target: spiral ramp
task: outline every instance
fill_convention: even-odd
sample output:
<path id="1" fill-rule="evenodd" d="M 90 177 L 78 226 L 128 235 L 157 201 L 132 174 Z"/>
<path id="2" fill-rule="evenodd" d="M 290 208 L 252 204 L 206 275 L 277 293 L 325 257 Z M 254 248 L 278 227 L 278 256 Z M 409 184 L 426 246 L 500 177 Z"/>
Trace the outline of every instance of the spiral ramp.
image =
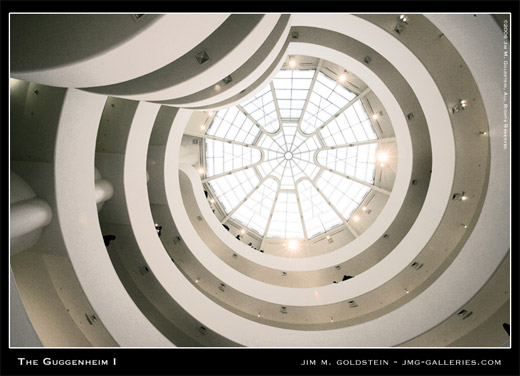
<path id="1" fill-rule="evenodd" d="M 481 14 L 412 14 L 404 24 L 397 14 L 301 14 L 91 15 L 11 15 L 10 147 L 11 265 L 10 345 L 16 347 L 506 347 L 510 338 L 502 325 L 510 323 L 510 152 L 503 126 L 503 33 L 493 16 Z M 399 157 L 386 201 L 370 226 L 354 228 L 359 236 L 336 249 L 302 257 L 288 257 L 270 252 L 255 252 L 226 231 L 211 210 L 198 172 L 203 136 L 197 126 L 210 120 L 209 112 L 242 103 L 268 84 L 291 56 L 309 56 L 339 64 L 364 81 L 391 126 L 381 128 L 386 137 L 395 137 Z M 333 285 L 348 270 L 355 278 Z M 107 245 L 102 236 L 116 235 Z M 161 236 L 157 236 L 156 224 L 162 225 Z M 461 99 L 469 105 L 460 110 Z"/>

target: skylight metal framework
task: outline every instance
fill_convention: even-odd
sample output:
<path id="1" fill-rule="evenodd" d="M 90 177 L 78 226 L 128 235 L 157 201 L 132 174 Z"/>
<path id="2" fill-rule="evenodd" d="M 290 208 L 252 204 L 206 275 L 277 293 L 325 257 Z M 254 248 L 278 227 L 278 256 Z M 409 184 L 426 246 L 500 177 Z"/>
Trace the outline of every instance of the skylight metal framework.
<path id="1" fill-rule="evenodd" d="M 322 63 L 321 59 L 316 69 L 298 70 L 281 70 L 270 83 L 254 97 L 237 106 L 218 111 L 206 132 L 205 155 L 206 177 L 202 180 L 209 185 L 226 214 L 223 223 L 230 219 L 262 236 L 262 246 L 266 239 L 301 239 L 306 241 L 339 226 L 345 226 L 355 237 L 359 236 L 348 221 L 371 190 L 387 194 L 391 193 L 375 185 L 376 154 L 380 141 L 376 132 L 361 100 L 370 90 L 355 93 L 321 71 Z"/>

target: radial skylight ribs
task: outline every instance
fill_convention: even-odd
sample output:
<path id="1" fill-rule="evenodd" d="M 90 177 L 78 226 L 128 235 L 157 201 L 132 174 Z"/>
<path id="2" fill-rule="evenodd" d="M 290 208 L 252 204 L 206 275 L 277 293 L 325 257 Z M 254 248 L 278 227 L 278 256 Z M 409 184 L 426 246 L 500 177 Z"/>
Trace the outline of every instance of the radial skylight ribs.
<path id="1" fill-rule="evenodd" d="M 324 74 L 320 72 L 317 79 L 301 123 L 301 130 L 306 134 L 311 134 L 334 115 L 343 107 L 356 98 L 356 94 L 345 88 L 345 87 L 331 79 Z"/>
<path id="2" fill-rule="evenodd" d="M 239 111 L 242 114 L 251 122 L 263 133 L 269 136 L 271 136 L 277 133 L 280 129 L 279 127 L 275 128 L 274 126 L 269 129 L 267 129 L 263 126 L 244 109 L 241 105 L 237 105 L 236 107 Z"/>
<path id="3" fill-rule="evenodd" d="M 297 121 L 300 117 L 312 80 L 314 74 L 314 70 L 281 70 L 273 80 L 273 87 L 274 87 L 282 121 Z"/>
<path id="4" fill-rule="evenodd" d="M 275 168 L 271 170 L 271 172 L 265 175 L 260 181 L 254 189 L 246 195 L 246 197 L 241 200 L 228 214 L 224 220 L 222 220 L 222 223 L 225 223 L 242 204 L 255 192 L 266 179 L 271 178 L 275 178 L 277 177 L 272 177 L 271 175 L 277 167 L 275 167 Z M 278 163 L 278 165 L 281 165 L 284 161 Z M 281 187 L 281 183 L 279 182 L 279 183 Z M 256 175 L 256 170 L 255 173 Z"/>
<path id="5" fill-rule="evenodd" d="M 273 177 L 267 177 L 247 200 L 233 213 L 233 218 L 254 231 L 263 236 L 266 228 L 267 222 L 273 206 L 274 200 L 279 184 Z"/>
<path id="6" fill-rule="evenodd" d="M 357 238 L 358 234 L 352 227 L 348 222 L 347 220 L 342 214 L 331 202 L 327 200 L 327 198 L 324 194 L 316 185 L 312 180 L 308 179 L 308 180 L 325 201 L 341 220 L 343 223 L 352 234 Z"/>
<path id="7" fill-rule="evenodd" d="M 305 221 L 304 220 L 304 214 L 303 212 L 301 200 L 298 189 L 295 189 L 296 200 L 298 205 L 299 212 L 300 218 L 302 224 L 302 228 L 304 237 L 304 239 L 306 242 L 309 238 L 307 230 Z M 294 173 L 294 168 L 293 170 L 293 174 L 295 182 L 294 183 L 296 188 L 298 179 Z"/>
<path id="8" fill-rule="evenodd" d="M 372 91 L 368 88 L 361 93 L 331 116 L 325 121 L 324 121 L 322 125 L 317 128 L 312 132 L 306 135 L 306 137 L 311 137 L 322 131 L 322 129 L 328 126 L 332 121 L 337 121 L 338 117 L 355 104 L 358 103 L 362 103 L 361 99 Z"/>
<path id="9" fill-rule="evenodd" d="M 367 182 L 360 179 L 358 179 L 352 176 L 347 175 L 335 170 L 326 167 L 318 162 L 317 161 L 318 166 L 330 172 L 338 175 L 370 188 L 380 193 L 390 196 L 391 192 L 373 184 L 371 184 Z"/>
<path id="10" fill-rule="evenodd" d="M 232 107 L 224 110 L 219 111 L 216 113 L 210 126 L 206 133 L 208 135 L 214 136 L 220 139 L 225 139 L 245 143 L 252 143 L 260 132 L 260 131 L 251 120 L 249 120 L 244 116 L 236 117 L 240 113 L 236 107 Z M 235 131 L 229 132 L 234 129 L 237 129 Z M 230 136 L 234 134 L 234 138 Z M 229 122 L 231 118 L 232 123 Z"/>
<path id="11" fill-rule="evenodd" d="M 298 193 L 301 200 L 304 224 L 306 228 L 309 228 L 308 236 L 311 238 L 330 229 L 340 225 L 344 222 L 342 220 L 335 210 L 331 207 L 324 198 L 313 185 L 312 181 L 311 181 L 306 178 L 298 183 L 297 188 Z"/>
<path id="12" fill-rule="evenodd" d="M 261 164 L 264 158 L 262 151 L 255 147 L 247 147 L 231 142 L 224 142 L 210 139 L 206 139 L 206 151 L 211 156 L 206 158 L 206 176 L 208 177 L 221 176 L 226 173 Z"/>
<path id="13" fill-rule="evenodd" d="M 251 191 L 243 198 L 240 201 L 228 214 L 221 223 L 224 223 L 231 218 L 236 211 L 257 191 L 260 187 L 269 177 L 264 177 L 253 189 L 252 191 Z"/>
<path id="14" fill-rule="evenodd" d="M 332 150 L 340 148 L 354 147 L 362 145 L 373 144 L 388 143 L 386 142 L 396 141 L 395 137 L 386 137 L 388 138 L 383 138 L 372 140 L 363 141 L 355 142 L 347 144 L 337 144 L 339 145 L 321 147 L 317 152 L 319 152 L 323 150 Z"/>
<path id="15" fill-rule="evenodd" d="M 317 151 L 316 159 L 318 163 L 325 167 L 349 176 L 366 181 L 368 183 L 374 183 L 376 159 L 375 156 L 379 145 L 375 143 L 371 143 L 352 147 L 346 147 L 330 149 L 322 149 Z"/>
<path id="16" fill-rule="evenodd" d="M 296 196 L 294 193 L 286 192 L 280 192 L 278 197 L 268 233 L 268 237 L 272 238 L 291 239 L 304 239 L 302 225 L 297 202 L 296 201 Z"/>
<path id="17" fill-rule="evenodd" d="M 226 212 L 225 221 L 232 219 L 263 236 L 260 250 L 269 238 L 306 240 L 343 224 L 357 238 L 357 233 L 349 223 L 349 219 L 371 189 L 387 194 L 390 192 L 374 185 L 375 156 L 379 141 L 360 99 L 371 90 L 367 89 L 358 96 L 321 72 L 319 65 L 317 70 L 298 71 L 292 70 L 280 71 L 270 85 L 263 90 L 254 98 L 235 107 L 234 111 L 223 110 L 217 113 L 205 137 L 227 142 L 229 146 L 221 146 L 216 142 L 207 143 L 205 162 L 207 167 L 206 179 Z M 248 163 L 256 160 L 258 154 L 249 150 L 255 148 L 262 150 L 261 163 Z M 234 139 L 251 140 L 254 144 L 247 147 Z M 308 127 L 312 134 L 302 134 L 298 124 Z M 226 129 L 233 120 L 240 123 L 234 129 Z M 250 179 L 252 184 L 241 184 L 242 179 Z"/>
<path id="18" fill-rule="evenodd" d="M 281 189 L 281 185 L 279 181 L 278 184 L 278 188 L 276 192 L 269 216 L 264 233 L 264 235 L 261 244 L 260 249 L 263 249 L 264 247 L 265 240 L 267 239 L 268 230 L 269 230 L 274 213 L 275 208 L 278 201 L 278 199 Z"/>
<path id="19" fill-rule="evenodd" d="M 260 182 L 253 169 L 249 169 L 247 170 L 239 171 L 232 174 L 224 176 L 209 182 L 212 189 L 222 205 L 227 214 L 229 212 L 244 198 Z"/>
<path id="20" fill-rule="evenodd" d="M 341 176 L 332 173 L 328 171 L 323 171 L 321 176 L 316 185 L 325 196 L 329 198 L 334 207 L 341 213 L 344 218 L 348 220 L 361 203 L 370 190 L 368 187 L 356 183 Z"/>
<path id="21" fill-rule="evenodd" d="M 340 114 L 324 128 L 320 130 L 320 132 L 326 145 L 330 146 L 342 144 L 347 144 L 364 141 L 378 139 L 377 135 L 373 129 L 372 124 L 365 111 L 361 101 L 356 101 L 353 105 Z M 362 113 L 364 111 L 364 115 L 359 116 L 358 113 Z"/>
<path id="22" fill-rule="evenodd" d="M 279 124 L 282 124 L 282 120 L 280 110 L 276 96 L 276 94 L 273 82 L 272 83 L 271 81 L 270 86 L 271 93 L 274 99 L 275 108 Z"/>
<path id="23" fill-rule="evenodd" d="M 306 99 L 301 113 L 305 114 L 311 97 L 312 93 L 323 63 L 323 60 L 319 59 L 317 67 L 315 71 L 314 69 L 314 72 L 310 87 L 307 93 Z M 303 115 L 302 117 L 301 115 L 297 123 L 299 129 L 301 130 L 301 123 L 303 119 Z"/>
<path id="24" fill-rule="evenodd" d="M 252 99 L 239 105 L 239 108 L 246 113 L 251 116 L 252 119 L 269 133 L 275 133 L 278 129 L 280 123 L 276 114 L 276 104 L 271 91 L 269 87 L 266 87 Z"/>

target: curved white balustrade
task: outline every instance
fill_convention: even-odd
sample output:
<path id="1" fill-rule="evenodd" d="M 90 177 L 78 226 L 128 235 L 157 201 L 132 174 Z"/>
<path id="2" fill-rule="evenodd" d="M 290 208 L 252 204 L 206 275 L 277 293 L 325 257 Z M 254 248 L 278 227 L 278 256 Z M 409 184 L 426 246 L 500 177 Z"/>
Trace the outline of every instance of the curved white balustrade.
<path id="1" fill-rule="evenodd" d="M 220 85 L 224 85 L 222 80 L 237 69 L 255 53 L 259 45 L 267 38 L 281 15 L 272 14 L 268 14 L 263 16 L 260 21 L 241 41 L 232 51 L 199 74 L 167 87 L 162 84 L 155 85 L 156 87 L 145 89 L 137 83 L 130 81 L 127 83 L 123 83 L 124 87 L 120 89 L 119 88 L 101 87 L 93 88 L 94 92 L 106 93 L 112 95 L 122 98 L 134 100 L 153 101 L 163 101 L 186 96 L 193 94 L 202 90 L 213 84 Z M 187 69 L 188 62 L 182 62 L 185 65 L 177 66 L 175 71 L 166 66 L 160 74 L 164 75 L 171 74 L 178 74 L 183 68 Z M 189 64 L 198 64 L 194 58 Z"/>
<path id="2" fill-rule="evenodd" d="M 125 41 L 108 50 L 69 64 L 57 67 L 39 69 L 34 71 L 17 71 L 16 67 L 12 67 L 12 77 L 27 81 L 53 86 L 82 88 L 115 84 L 133 79 L 157 70 L 182 56 L 203 41 L 206 37 L 212 33 L 228 18 L 229 14 L 171 14 L 163 15 L 146 28 L 138 32 L 136 36 Z M 134 15 L 128 14 L 119 17 L 127 17 L 129 23 Z M 61 48 L 79 48 L 77 45 L 63 46 Z M 85 28 L 82 32 L 87 33 L 89 28 Z M 107 27 L 107 33 L 114 32 Z M 57 32 L 66 33 L 65 29 Z M 30 55 L 30 50 L 25 52 Z"/>
<path id="3" fill-rule="evenodd" d="M 133 119 L 125 152 L 124 183 L 128 213 L 135 237 L 150 270 L 168 293 L 198 322 L 230 340 L 245 346 L 296 347 L 379 347 L 396 346 L 420 335 L 440 324 L 479 292 L 509 251 L 509 228 L 496 228 L 495 223 L 503 224 L 505 213 L 509 213 L 509 196 L 494 197 L 509 180 L 509 150 L 504 150 L 502 100 L 492 95 L 500 87 L 502 70 L 501 33 L 489 33 L 479 40 L 479 48 L 489 51 L 483 62 L 466 43 L 466 39 L 458 28 L 481 36 L 483 30 L 497 30 L 491 16 L 481 18 L 427 15 L 459 50 L 475 77 L 485 103 L 490 129 L 491 161 L 489 183 L 486 200 L 474 229 L 459 254 L 434 283 L 412 300 L 385 315 L 358 325 L 328 330 L 303 331 L 278 328 L 248 320 L 225 309 L 200 292 L 171 262 L 155 232 L 148 199 L 146 163 L 148 143 L 159 105 L 140 103 Z M 332 285 L 310 289 L 277 287 L 248 278 L 228 266 L 206 247 L 191 224 L 181 198 L 178 155 L 183 130 L 192 112 L 181 108 L 175 118 L 167 142 L 164 167 L 164 181 L 168 204 L 180 234 L 195 256 L 210 272 L 230 286 L 250 296 L 284 305 L 308 306 L 330 304 L 364 294 L 389 281 L 405 268 L 430 240 L 442 220 L 449 200 L 454 179 L 456 151 L 450 119 L 445 101 L 434 79 L 420 60 L 397 39 L 376 25 L 359 17 L 343 14 L 329 14 L 319 17 L 309 14 L 297 14 L 292 17 L 292 26 L 307 26 L 332 30 L 356 39 L 377 51 L 400 71 L 417 96 L 426 117 L 431 137 L 433 162 L 430 186 L 423 206 L 412 228 L 390 254 L 372 268 L 346 282 L 347 289 Z M 72 264 L 86 296 L 107 329 L 120 346 L 174 346 L 144 316 L 129 297 L 113 268 L 102 242 L 96 208 L 97 199 L 111 196 L 110 189 L 103 181 L 96 190 L 94 167 L 96 133 L 106 97 L 69 89 L 65 97 L 56 140 L 56 205 L 63 236 Z M 287 54 L 314 54 L 354 70 L 382 100 L 395 128 L 399 151 L 398 175 L 388 203 L 374 225 L 353 242 L 329 254 L 307 259 L 286 259 L 248 251 L 230 244 L 237 252 L 262 265 L 287 270 L 314 270 L 335 265 L 361 252 L 384 233 L 402 204 L 411 178 L 411 143 L 402 111 L 388 89 L 367 67 L 342 53 L 321 46 L 299 43 L 289 43 Z M 195 198 L 215 232 L 226 243 L 229 236 L 208 210 L 203 194 L 195 194 Z M 32 197 L 29 205 L 19 200 L 15 218 L 31 211 L 38 213 L 37 224 L 45 222 L 44 208 Z M 200 177 L 193 171 L 183 168 L 194 184 Z"/>
<path id="4" fill-rule="evenodd" d="M 213 107 L 219 103 L 230 99 L 248 88 L 256 82 L 269 68 L 276 60 L 280 54 L 285 43 L 291 26 L 291 20 L 290 18 L 274 44 L 269 48 L 269 52 L 265 55 L 259 63 L 257 59 L 249 64 L 258 64 L 250 72 L 235 85 L 231 88 L 222 92 L 201 100 L 179 101 L 168 101 L 169 105 L 177 106 L 187 108 Z M 258 89 L 248 95 L 248 97 L 253 97 L 255 93 L 262 89 L 264 85 L 259 85 Z M 283 64 L 283 60 L 278 62 L 278 68 Z M 239 77 L 234 77 L 233 80 L 236 81 Z M 278 69 L 272 70 L 275 74 Z M 268 83 L 273 79 L 270 76 Z M 242 102 L 246 97 L 240 99 Z"/>
<path id="5" fill-rule="evenodd" d="M 146 318 L 130 298 L 113 267 L 104 245 L 96 207 L 95 176 L 94 160 L 97 131 L 106 100 L 105 96 L 88 93 L 73 89 L 69 89 L 66 94 L 61 113 L 56 142 L 55 165 L 57 216 L 60 222 L 63 238 L 72 264 L 85 294 L 100 320 L 117 343 L 121 346 L 168 346 L 172 345 Z"/>
<path id="6" fill-rule="evenodd" d="M 289 51 L 295 54 L 303 54 L 320 56 L 331 61 L 340 62 L 356 72 L 358 76 L 368 84 L 378 96 L 391 119 L 399 150 L 395 183 L 390 197 L 381 214 L 371 226 L 360 236 L 353 241 L 334 251 L 323 255 L 304 258 L 287 258 L 257 253 L 251 253 L 249 247 L 240 247 L 235 244 L 235 239 L 231 239 L 216 217 L 201 203 L 200 208 L 206 213 L 205 217 L 217 236 L 232 249 L 236 249 L 237 253 L 263 266 L 288 271 L 303 271 L 318 270 L 337 265 L 350 259 L 361 253 L 383 235 L 392 222 L 402 206 L 408 189 L 411 176 L 413 162 L 412 157 L 412 145 L 407 122 L 400 106 L 390 91 L 377 75 L 354 59 L 340 52 L 316 45 L 299 43 L 289 44 Z"/>

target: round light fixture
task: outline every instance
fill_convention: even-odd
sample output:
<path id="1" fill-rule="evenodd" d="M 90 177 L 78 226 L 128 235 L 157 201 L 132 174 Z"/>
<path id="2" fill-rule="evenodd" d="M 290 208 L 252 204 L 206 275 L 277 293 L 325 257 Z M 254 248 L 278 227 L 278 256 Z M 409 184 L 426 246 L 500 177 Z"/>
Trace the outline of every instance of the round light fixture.
<path id="1" fill-rule="evenodd" d="M 298 242 L 295 240 L 291 240 L 288 242 L 288 246 L 289 250 L 294 251 L 298 249 Z"/>
<path id="2" fill-rule="evenodd" d="M 384 152 L 379 152 L 377 156 L 378 161 L 383 162 L 383 163 L 387 161 L 389 158 L 389 157 L 388 153 Z"/>

